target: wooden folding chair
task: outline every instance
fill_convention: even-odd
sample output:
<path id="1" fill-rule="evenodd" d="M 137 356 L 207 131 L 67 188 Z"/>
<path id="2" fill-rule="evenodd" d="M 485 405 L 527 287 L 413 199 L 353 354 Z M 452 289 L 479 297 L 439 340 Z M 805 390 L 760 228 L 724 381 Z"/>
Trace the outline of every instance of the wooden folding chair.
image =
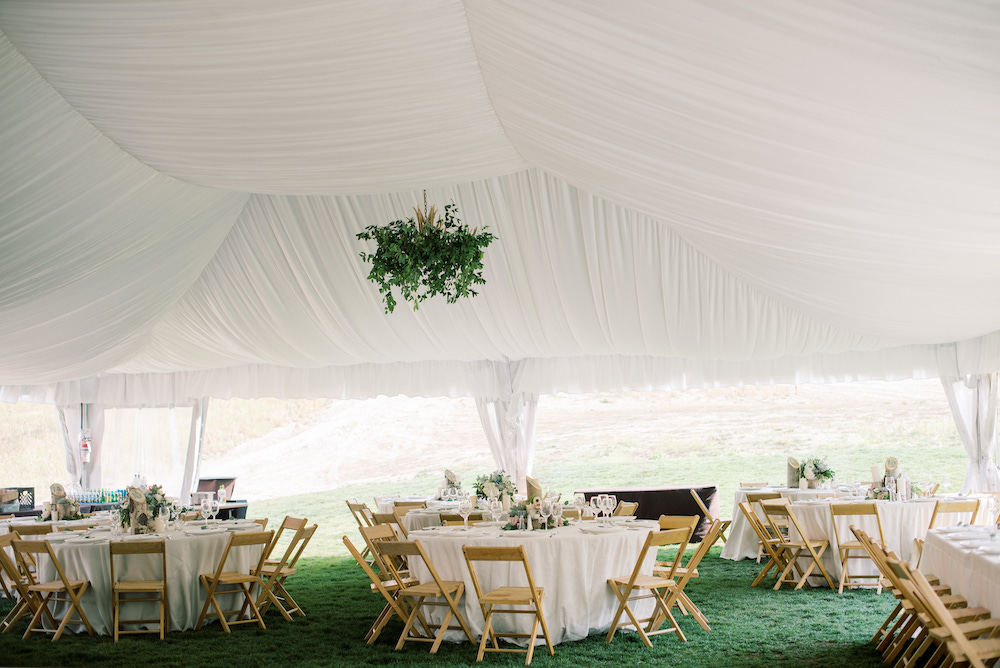
<path id="1" fill-rule="evenodd" d="M 658 520 L 659 530 L 682 529 L 688 529 L 690 532 L 688 536 L 689 541 L 700 521 L 700 517 L 696 515 L 688 516 L 675 516 L 661 515 Z M 678 551 L 673 560 L 658 560 L 654 563 L 653 574 L 662 574 L 666 572 L 673 574 L 674 570 L 679 566 L 683 559 L 683 551 Z"/>
<path id="2" fill-rule="evenodd" d="M 169 621 L 168 612 L 167 577 L 165 540 L 141 541 L 111 541 L 109 544 L 114 632 L 114 642 L 118 641 L 120 634 L 158 633 L 162 641 Z M 118 580 L 116 576 L 115 555 L 138 555 L 160 554 L 162 578 L 158 580 Z M 120 611 L 124 604 L 157 602 L 159 606 L 159 617 L 154 619 L 135 619 L 121 620 Z M 139 628 L 127 631 L 121 629 L 123 624 L 138 625 L 153 623 L 158 623 L 158 629 L 146 630 Z M 132 597 L 139 594 L 146 595 L 140 598 Z"/>
<path id="3" fill-rule="evenodd" d="M 360 528 L 373 526 L 375 522 L 372 511 L 368 508 L 366 504 L 353 500 L 347 500 L 347 504 L 355 520 Z M 371 556 L 367 544 L 363 552 L 363 557 L 371 563 Z"/>
<path id="4" fill-rule="evenodd" d="M 22 538 L 29 536 L 36 536 L 45 535 L 53 532 L 53 526 L 50 524 L 18 524 L 13 527 Z"/>
<path id="5" fill-rule="evenodd" d="M 365 636 L 366 643 L 370 645 L 376 641 L 382 631 L 393 616 L 397 617 L 401 623 L 405 624 L 411 613 L 404 600 L 398 598 L 399 586 L 395 580 L 384 580 L 378 575 L 346 536 L 343 536 L 343 542 L 370 580 L 371 591 L 380 593 L 387 603 Z M 421 615 L 418 619 L 424 629 L 425 637 L 433 637 Z M 418 633 L 415 627 L 412 632 Z M 418 583 L 413 579 L 412 583 Z"/>
<path id="6" fill-rule="evenodd" d="M 200 519 L 200 511 L 185 511 L 180 514 L 180 520 L 183 522 L 195 521 Z"/>
<path id="7" fill-rule="evenodd" d="M 485 622 L 476 660 L 481 662 L 486 652 L 526 653 L 525 665 L 531 665 L 537 633 L 540 625 L 550 655 L 554 655 L 554 649 L 543 613 L 544 589 L 535 585 L 525 550 L 523 545 L 512 547 L 478 547 L 463 545 L 463 552 Z M 503 585 L 485 593 L 474 565 L 477 562 L 499 562 L 522 563 L 527 587 Z M 533 615 L 531 633 L 501 632 L 495 629 L 494 620 L 496 614 Z M 527 638 L 527 645 L 524 649 L 503 647 L 498 642 L 498 638 Z"/>
<path id="8" fill-rule="evenodd" d="M 690 492 L 704 516 L 710 523 L 718 519 L 712 515 L 709 509 L 704 503 L 697 491 L 692 489 Z M 720 525 L 719 537 L 724 544 L 726 541 L 725 531 L 728 530 L 732 522 L 732 519 L 726 520 L 720 520 Z"/>
<path id="9" fill-rule="evenodd" d="M 36 610 L 23 637 L 27 638 L 33 633 L 52 633 L 54 642 L 60 638 L 74 614 L 78 617 L 77 622 L 83 624 L 89 635 L 94 636 L 94 631 L 81 605 L 81 598 L 91 584 L 89 580 L 74 580 L 67 577 L 61 564 L 54 553 L 48 540 L 25 540 L 13 539 L 11 543 L 20 571 L 28 583 L 27 594 L 36 596 Z M 28 569 L 25 558 L 28 554 L 36 558 L 41 554 L 47 555 L 58 576 L 58 580 L 42 582 L 38 580 L 35 573 Z M 64 602 L 70 605 L 54 630 L 41 627 L 43 615 L 54 624 L 56 619 L 48 604 L 52 602 Z"/>
<path id="10" fill-rule="evenodd" d="M 1000 638 L 988 637 L 995 632 L 997 625 L 996 620 L 979 620 L 979 623 L 959 622 L 954 609 L 950 609 L 935 592 L 925 576 L 902 560 L 890 558 L 888 564 L 899 585 L 908 595 L 918 613 L 928 636 L 920 647 L 926 647 L 936 641 L 940 645 L 927 664 L 943 658 L 949 665 L 962 664 L 985 668 L 984 661 L 1000 657 Z M 960 617 L 964 619 L 969 617 L 967 610 Z"/>
<path id="11" fill-rule="evenodd" d="M 259 587 L 259 594 L 264 597 L 270 589 L 260 576 L 264 563 L 268 546 L 272 545 L 275 531 L 253 532 L 230 533 L 226 545 L 215 572 L 198 575 L 200 582 L 207 595 L 195 629 L 200 630 L 208 615 L 216 616 L 226 633 L 231 632 L 230 626 L 237 624 L 255 623 L 262 629 L 267 629 L 255 601 L 254 586 Z M 227 571 L 226 566 L 231 551 L 235 548 L 249 549 L 258 544 L 261 548 L 260 557 L 248 572 L 240 571 Z M 242 593 L 241 608 L 225 611 L 218 600 L 218 596 L 227 593 Z M 235 621 L 227 621 L 226 616 L 239 614 Z M 250 616 L 245 618 L 244 607 L 250 608 Z M 214 608 L 213 613 L 209 611 L 210 606 Z"/>
<path id="12" fill-rule="evenodd" d="M 416 501 L 398 501 L 394 503 L 394 510 L 402 510 L 404 514 L 410 510 L 420 508 L 426 508 L 427 506 L 426 502 Z"/>
<path id="13" fill-rule="evenodd" d="M 385 541 L 396 541 L 400 538 L 391 525 L 385 524 L 378 524 L 372 527 L 366 527 L 359 529 L 362 537 L 372 556 L 372 565 L 385 581 L 394 579 L 393 573 L 401 573 L 405 579 L 409 577 L 408 567 L 405 558 L 395 559 L 395 571 L 390 571 L 389 567 L 385 564 L 376 544 Z"/>
<path id="14" fill-rule="evenodd" d="M 269 518 L 256 518 L 251 521 L 261 526 L 261 531 L 266 530 L 267 525 L 269 521 Z"/>
<path id="15" fill-rule="evenodd" d="M 394 513 L 373 513 L 373 518 L 376 525 L 386 525 L 391 527 L 399 538 L 406 540 L 408 538 L 408 534 L 403 523 L 402 524 L 401 518 Z"/>
<path id="16" fill-rule="evenodd" d="M 680 560 L 674 559 L 674 568 L 661 574 L 645 575 L 641 573 L 646 556 L 650 549 L 657 550 L 661 547 L 676 545 L 678 555 L 683 554 L 692 531 L 687 528 L 649 531 L 647 538 L 630 575 L 611 579 L 607 582 L 620 602 L 605 641 L 610 644 L 619 627 L 634 626 L 646 647 L 653 647 L 649 636 L 674 632 L 683 641 L 687 640 L 671 611 L 672 604 L 667 603 L 669 596 L 677 591 L 677 584 L 674 580 L 674 573 Z M 655 605 L 650 617 L 639 619 L 629 604 L 649 597 L 654 600 Z M 628 620 L 620 621 L 623 613 L 628 616 Z M 668 619 L 670 628 L 661 628 Z"/>
<path id="17" fill-rule="evenodd" d="M 968 524 L 974 524 L 980 507 L 980 501 L 976 499 L 958 500 L 940 499 L 936 501 L 934 510 L 928 526 L 928 531 L 939 526 L 948 526 L 950 525 L 942 523 L 945 519 L 939 516 L 948 513 L 971 513 Z"/>
<path id="18" fill-rule="evenodd" d="M 286 537 L 290 542 L 298 539 L 300 532 L 307 526 L 307 519 L 303 518 L 294 518 L 290 516 L 286 516 L 275 534 L 271 543 L 266 549 L 265 560 L 265 564 L 274 565 L 278 561 L 272 558 L 275 549 L 282 541 L 284 533 L 286 530 L 291 532 L 291 537 Z"/>
<path id="19" fill-rule="evenodd" d="M 991 618 L 990 609 L 983 607 L 970 607 L 963 596 L 952 594 L 948 586 L 939 584 L 936 576 L 921 574 L 927 583 L 928 591 L 921 594 L 913 589 L 912 583 L 900 575 L 899 568 L 892 568 L 892 562 L 901 562 L 896 556 L 877 545 L 864 532 L 852 527 L 852 531 L 871 553 L 873 559 L 893 586 L 893 593 L 900 601 L 898 618 L 890 630 L 885 633 L 878 646 L 887 662 L 906 668 L 918 665 L 937 666 L 948 657 L 946 643 L 952 640 L 941 619 L 935 619 L 935 613 L 929 609 L 933 598 L 933 606 L 941 606 L 963 634 L 969 639 L 983 636 L 995 637 L 1000 634 L 1000 620 Z M 930 649 L 937 646 L 931 658 L 923 658 Z M 879 638 L 878 632 L 873 641 Z"/>
<path id="20" fill-rule="evenodd" d="M 261 615 L 264 615 L 273 602 L 287 620 L 291 621 L 291 614 L 294 613 L 301 617 L 306 617 L 304 612 L 287 591 L 284 585 L 288 577 L 297 573 L 296 566 L 298 560 L 319 526 L 315 524 L 298 532 L 295 542 L 290 543 L 282 560 L 275 564 L 265 563 L 261 573 L 263 579 L 271 582 L 271 596 L 257 600 Z"/>
<path id="21" fill-rule="evenodd" d="M 782 499 L 781 493 L 775 492 L 751 492 L 746 494 L 747 501 L 753 509 L 760 508 L 760 502 L 766 500 Z M 759 515 L 757 516 L 768 535 L 774 538 L 773 531 L 770 523 Z M 778 524 L 782 534 L 787 535 L 787 522 L 778 519 Z M 759 544 L 756 560 L 759 564 L 764 552 L 763 544 Z"/>
<path id="22" fill-rule="evenodd" d="M 764 580 L 770 570 L 775 568 L 775 576 L 779 575 L 788 563 L 782 550 L 778 549 L 783 539 L 772 536 L 770 531 L 766 529 L 749 502 L 741 502 L 738 506 L 759 539 L 759 551 L 768 555 L 768 560 L 762 570 L 752 583 L 751 587 L 755 587 Z"/>
<path id="23" fill-rule="evenodd" d="M 441 513 L 440 517 L 443 525 L 448 525 L 456 522 L 464 525 L 465 522 L 460 514 L 450 513 Z M 484 515 L 482 511 L 471 512 L 468 518 L 469 523 L 484 521 Z"/>
<path id="24" fill-rule="evenodd" d="M 880 571 L 873 575 L 851 575 L 849 571 L 850 560 L 872 561 L 868 552 L 859 541 L 841 531 L 840 526 L 846 522 L 849 526 L 852 518 L 874 517 L 878 531 L 878 545 L 886 546 L 882 525 L 875 501 L 864 503 L 831 503 L 830 508 L 834 534 L 837 540 L 842 573 L 840 578 L 838 593 L 842 594 L 845 587 L 849 588 L 875 585 L 878 594 L 882 593 L 882 575 Z"/>
<path id="25" fill-rule="evenodd" d="M 773 530 L 782 539 L 777 548 L 786 553 L 788 562 L 773 588 L 778 591 L 783 583 L 795 584 L 795 589 L 799 590 L 804 586 L 814 569 L 818 568 L 831 589 L 835 588 L 833 582 L 821 560 L 823 554 L 829 546 L 829 541 L 821 539 L 810 539 L 801 527 L 787 499 L 763 500 L 760 505 Z M 801 558 L 809 560 L 807 567 L 801 570 L 802 574 L 798 581 L 788 577 L 794 566 L 798 570 L 797 562 Z M 790 535 L 793 526 L 800 538 L 793 540 L 781 533 L 779 520 L 787 520 Z"/>
<path id="26" fill-rule="evenodd" d="M 458 606 L 465 588 L 464 582 L 442 580 L 418 541 L 382 541 L 373 545 L 399 586 L 398 596 L 407 601 L 410 613 L 394 649 L 400 650 L 406 642 L 431 642 L 430 654 L 436 653 L 448 629 L 463 630 L 471 643 L 476 643 L 469 627 Z M 411 581 L 394 568 L 401 558 L 410 559 L 415 557 L 421 559 L 431 577 L 430 581 L 417 584 L 406 584 Z M 439 624 L 434 624 L 421 617 L 424 606 L 447 607 L 443 621 Z M 429 629 L 437 629 L 437 634 L 430 638 L 413 631 L 418 619 Z M 453 617 L 458 622 L 458 626 L 450 625 Z M 444 599 L 443 602 L 430 599 Z"/>
<path id="27" fill-rule="evenodd" d="M 28 581 L 26 576 L 20 571 L 15 559 L 8 557 L 6 550 L 11 547 L 11 541 L 21 537 L 15 532 L 0 535 L 0 573 L 9 583 L 9 591 L 12 598 L 16 593 L 16 602 L 13 608 L 0 623 L 0 632 L 7 633 L 13 630 L 13 627 L 21 617 L 34 615 L 37 609 L 38 596 L 28 591 Z"/>
<path id="28" fill-rule="evenodd" d="M 690 579 L 699 577 L 697 566 L 721 535 L 721 520 L 713 520 L 702 540 L 685 565 L 678 564 L 674 570 L 673 577 L 676 584 L 676 589 L 670 596 L 667 602 L 670 607 L 676 605 L 685 616 L 691 614 L 702 628 L 706 631 L 711 630 L 706 617 L 684 591 Z M 680 554 L 676 561 L 680 562 Z"/>
<path id="29" fill-rule="evenodd" d="M 637 502 L 619 501 L 619 502 L 613 512 L 613 516 L 632 516 L 636 515 L 639 504 Z"/>

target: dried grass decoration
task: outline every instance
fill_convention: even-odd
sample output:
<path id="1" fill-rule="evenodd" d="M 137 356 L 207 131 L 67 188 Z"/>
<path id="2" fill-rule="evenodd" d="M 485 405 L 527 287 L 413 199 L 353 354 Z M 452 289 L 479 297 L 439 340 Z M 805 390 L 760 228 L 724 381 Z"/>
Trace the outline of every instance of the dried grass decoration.
<path id="1" fill-rule="evenodd" d="M 482 276 L 484 249 L 497 237 L 486 231 L 471 230 L 457 218 L 454 203 L 444 206 L 443 217 L 438 218 L 435 206 L 427 209 L 425 200 L 424 210 L 415 207 L 415 217 L 393 221 L 383 226 L 369 226 L 356 236 L 360 240 L 375 240 L 378 248 L 374 254 L 361 253 L 361 259 L 372 264 L 368 279 L 379 286 L 385 305 L 385 313 L 392 313 L 396 304 L 392 291 L 393 286 L 398 287 L 404 300 L 412 302 L 416 311 L 423 300 L 436 295 L 444 295 L 449 303 L 455 303 L 458 298 L 478 295 L 472 286 L 486 283 Z"/>

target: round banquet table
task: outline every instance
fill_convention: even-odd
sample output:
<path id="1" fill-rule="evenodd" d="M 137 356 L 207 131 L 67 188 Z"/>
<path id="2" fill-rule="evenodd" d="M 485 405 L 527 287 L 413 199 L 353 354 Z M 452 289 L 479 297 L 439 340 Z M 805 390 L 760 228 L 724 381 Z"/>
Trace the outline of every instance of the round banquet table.
<path id="1" fill-rule="evenodd" d="M 225 521 L 210 530 L 202 530 L 200 524 L 189 523 L 185 530 L 139 536 L 120 536 L 116 540 L 166 539 L 166 553 L 169 630 L 174 631 L 193 629 L 206 599 L 199 581 L 199 574 L 215 572 L 231 531 L 257 531 L 260 525 L 247 521 Z M 27 538 L 48 539 L 67 576 L 72 579 L 86 579 L 91 583 L 82 599 L 84 611 L 96 633 L 110 635 L 113 631 L 109 542 L 112 534 L 107 530 L 90 532 L 65 532 Z M 119 579 L 140 580 L 160 579 L 160 555 L 127 555 L 116 559 L 116 575 Z M 231 550 L 226 569 L 247 572 L 260 556 L 260 546 Z M 122 620 L 158 617 L 158 603 L 130 603 L 122 607 Z M 41 582 L 59 578 L 49 558 L 39 554 L 37 568 Z M 219 599 L 224 604 L 234 605 L 239 599 L 234 596 Z M 77 633 L 86 631 L 82 624 L 67 627 Z M 61 616 L 66 608 L 53 605 Z"/>
<path id="2" fill-rule="evenodd" d="M 545 590 L 543 609 L 553 644 L 582 639 L 590 634 L 608 632 L 618 604 L 617 599 L 607 583 L 607 578 L 631 575 L 649 531 L 656 528 L 656 522 L 636 522 L 627 527 L 622 525 L 606 528 L 576 524 L 547 531 L 502 531 L 495 527 L 445 527 L 411 533 L 410 540 L 419 540 L 442 580 L 464 580 L 466 590 L 459 607 L 476 637 L 483 631 L 484 621 L 462 550 L 463 545 L 488 546 L 507 546 L 524 545 L 535 584 Z M 503 585 L 528 586 L 521 567 L 517 564 L 479 562 L 475 567 L 484 592 Z M 495 621 L 496 629 L 505 631 L 530 632 L 530 617 L 523 615 L 499 615 Z M 429 570 L 418 560 L 410 569 L 423 582 L 430 579 Z M 643 573 L 651 574 L 656 557 L 655 550 L 650 550 L 643 564 Z M 449 631 L 444 638 L 457 642 L 468 642 L 462 631 Z M 652 602 L 647 600 L 632 608 L 646 616 L 652 611 Z M 431 621 L 440 622 L 445 613 L 437 609 L 428 611 Z"/>

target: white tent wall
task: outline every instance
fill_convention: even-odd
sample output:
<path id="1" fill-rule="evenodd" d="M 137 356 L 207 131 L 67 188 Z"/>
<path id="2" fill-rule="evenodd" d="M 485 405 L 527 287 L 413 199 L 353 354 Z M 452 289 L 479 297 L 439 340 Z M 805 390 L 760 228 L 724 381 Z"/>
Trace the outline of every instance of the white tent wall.
<path id="1" fill-rule="evenodd" d="M 161 0 L 48 2 L 7 0 L 0 10 L 0 400 L 117 406 L 183 405 L 208 397 L 470 396 L 489 403 L 546 393 L 995 374 L 1000 366 L 1000 139 L 1000 6 L 986 0 L 884 0 L 864 6 L 832 0 L 703 3 L 697 0 L 539 3 L 528 0 L 291 0 L 287 3 Z M 373 249 L 355 238 L 364 227 L 410 216 L 425 190 L 438 207 L 453 201 L 463 222 L 498 235 L 483 259 L 486 283 L 477 297 L 450 305 L 437 298 L 387 315 L 359 254 Z"/>

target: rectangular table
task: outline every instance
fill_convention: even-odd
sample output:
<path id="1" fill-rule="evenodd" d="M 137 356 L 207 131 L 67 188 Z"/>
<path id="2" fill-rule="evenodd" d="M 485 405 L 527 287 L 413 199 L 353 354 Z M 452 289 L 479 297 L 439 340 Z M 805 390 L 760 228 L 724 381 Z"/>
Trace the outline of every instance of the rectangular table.
<path id="1" fill-rule="evenodd" d="M 705 505 L 715 517 L 719 516 L 720 501 L 717 485 L 683 485 L 678 486 L 616 488 L 586 489 L 575 492 L 585 494 L 588 502 L 591 496 L 601 494 L 614 494 L 619 501 L 638 502 L 637 518 L 657 520 L 662 515 L 698 515 L 702 518 L 692 538 L 692 542 L 700 542 L 707 531 L 709 525 L 691 494 L 691 490 L 695 490 Z"/>

